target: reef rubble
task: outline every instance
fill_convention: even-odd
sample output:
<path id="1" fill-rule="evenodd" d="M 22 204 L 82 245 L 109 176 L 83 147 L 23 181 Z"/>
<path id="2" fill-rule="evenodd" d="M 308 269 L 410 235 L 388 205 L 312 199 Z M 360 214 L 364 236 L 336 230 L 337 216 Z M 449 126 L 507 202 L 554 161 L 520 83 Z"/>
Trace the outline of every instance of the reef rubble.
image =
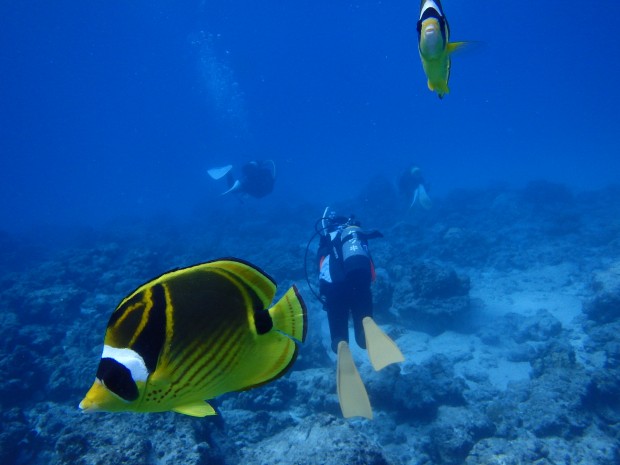
<path id="1" fill-rule="evenodd" d="M 0 464 L 148 465 L 268 464 L 469 465 L 565 464 L 612 465 L 620 461 L 620 191 L 612 189 L 577 194 L 548 183 L 533 183 L 520 190 L 496 189 L 457 192 L 436 201 L 431 212 L 411 212 L 404 221 L 397 202 L 370 204 L 352 198 L 335 206 L 342 211 L 354 211 L 366 226 L 380 229 L 386 237 L 371 244 L 378 277 L 374 287 L 375 319 L 394 338 L 407 361 L 375 373 L 362 350 L 352 351 L 367 387 L 375 415 L 374 420 L 342 420 L 336 398 L 334 357 L 330 352 L 324 312 L 305 281 L 304 250 L 322 206 L 297 206 L 292 223 L 284 205 L 259 217 L 245 204 L 233 212 L 218 211 L 194 224 L 155 229 L 148 225 L 90 234 L 69 247 L 43 253 L 4 234 L 0 246 L 8 250 L 3 263 L 0 312 Z M 82 414 L 76 406 L 93 379 L 108 317 L 119 300 L 143 282 L 167 270 L 223 256 L 238 256 L 262 266 L 284 289 L 295 281 L 308 304 L 310 331 L 295 366 L 285 377 L 257 389 L 225 395 L 214 401 L 221 415 L 200 419 L 174 414 Z M 27 262 L 18 260 L 19 251 L 28 252 Z M 308 270 L 311 285 L 316 286 L 314 271 Z M 252 219 L 240 225 L 238 218 L 244 215 Z M 393 199 L 391 191 L 378 198 Z"/>

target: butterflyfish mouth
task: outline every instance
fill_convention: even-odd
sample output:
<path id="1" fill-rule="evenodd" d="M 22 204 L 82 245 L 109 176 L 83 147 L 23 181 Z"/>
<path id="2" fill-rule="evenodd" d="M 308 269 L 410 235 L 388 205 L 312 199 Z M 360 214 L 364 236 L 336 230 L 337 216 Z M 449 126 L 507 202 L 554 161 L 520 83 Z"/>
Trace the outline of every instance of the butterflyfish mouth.
<path id="1" fill-rule="evenodd" d="M 80 402 L 79 407 L 80 410 L 85 413 L 89 413 L 97 411 L 98 409 L 95 403 L 94 403 L 90 400 L 86 398 Z"/>

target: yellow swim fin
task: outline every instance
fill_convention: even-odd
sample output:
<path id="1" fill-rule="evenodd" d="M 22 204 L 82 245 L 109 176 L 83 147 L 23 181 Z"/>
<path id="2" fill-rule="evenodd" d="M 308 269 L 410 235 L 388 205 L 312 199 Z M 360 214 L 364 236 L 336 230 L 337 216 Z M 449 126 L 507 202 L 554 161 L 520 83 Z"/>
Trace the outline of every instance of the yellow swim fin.
<path id="1" fill-rule="evenodd" d="M 369 399 L 364 385 L 354 363 L 348 344 L 344 340 L 338 344 L 337 365 L 337 390 L 340 407 L 344 418 L 348 418 L 358 416 L 372 419 L 372 411 Z"/>
<path id="2" fill-rule="evenodd" d="M 372 365 L 376 372 L 387 366 L 393 363 L 403 362 L 405 359 L 395 342 L 381 330 L 371 317 L 364 317 L 363 324 L 365 334 L 367 351 Z"/>

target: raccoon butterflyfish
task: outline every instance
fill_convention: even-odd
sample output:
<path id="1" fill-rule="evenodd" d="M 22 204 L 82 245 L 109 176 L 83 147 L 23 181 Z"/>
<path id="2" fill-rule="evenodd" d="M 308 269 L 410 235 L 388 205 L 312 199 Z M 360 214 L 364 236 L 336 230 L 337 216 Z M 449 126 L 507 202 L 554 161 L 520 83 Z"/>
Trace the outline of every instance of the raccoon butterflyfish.
<path id="1" fill-rule="evenodd" d="M 83 411 L 109 411 L 157 412 L 172 411 L 198 417 L 217 414 L 206 401 L 228 392 L 247 390 L 267 383 L 281 376 L 291 367 L 297 356 L 297 346 L 294 340 L 304 342 L 307 328 L 306 306 L 294 285 L 269 309 L 276 292 L 276 285 L 272 278 L 253 265 L 237 259 L 222 259 L 168 272 L 141 286 L 121 301 L 110 318 L 105 335 L 103 351 L 94 383 L 79 405 Z"/>
<path id="2" fill-rule="evenodd" d="M 467 43 L 463 42 L 449 42 L 449 26 L 441 5 L 440 0 L 422 0 L 419 19 L 417 23 L 418 43 L 418 48 L 424 71 L 427 77 L 428 90 L 435 91 L 440 99 L 449 92 L 448 84 L 450 73 L 451 61 L 450 54 Z"/>

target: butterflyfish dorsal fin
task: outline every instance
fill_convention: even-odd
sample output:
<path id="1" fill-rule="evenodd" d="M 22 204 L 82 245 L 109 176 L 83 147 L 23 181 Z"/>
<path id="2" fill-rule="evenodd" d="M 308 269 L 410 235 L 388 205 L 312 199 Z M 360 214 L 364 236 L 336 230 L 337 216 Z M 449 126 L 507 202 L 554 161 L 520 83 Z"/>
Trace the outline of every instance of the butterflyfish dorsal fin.
<path id="1" fill-rule="evenodd" d="M 259 268 L 247 262 L 240 260 L 228 260 L 224 259 L 211 263 L 211 268 L 222 274 L 240 281 L 252 291 L 260 301 L 262 308 L 268 308 L 274 298 L 276 291 L 276 286 L 275 282 L 272 278 Z"/>

